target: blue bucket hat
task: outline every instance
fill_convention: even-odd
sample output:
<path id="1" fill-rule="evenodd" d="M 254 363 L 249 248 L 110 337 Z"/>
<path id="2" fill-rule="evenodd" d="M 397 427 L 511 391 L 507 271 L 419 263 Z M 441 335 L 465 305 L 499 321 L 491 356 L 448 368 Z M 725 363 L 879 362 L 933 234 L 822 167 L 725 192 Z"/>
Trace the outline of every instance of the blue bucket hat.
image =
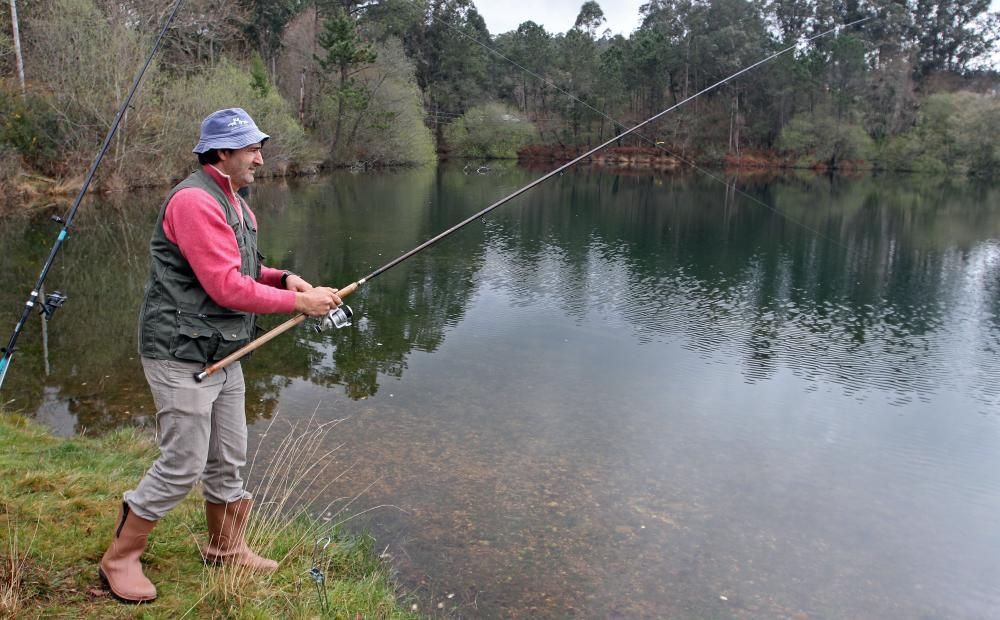
<path id="1" fill-rule="evenodd" d="M 213 149 L 240 149 L 252 144 L 261 143 L 271 137 L 259 130 L 252 118 L 242 108 L 228 108 L 214 112 L 205 118 L 201 124 L 200 139 L 192 151 L 197 154 L 201 154 Z"/>

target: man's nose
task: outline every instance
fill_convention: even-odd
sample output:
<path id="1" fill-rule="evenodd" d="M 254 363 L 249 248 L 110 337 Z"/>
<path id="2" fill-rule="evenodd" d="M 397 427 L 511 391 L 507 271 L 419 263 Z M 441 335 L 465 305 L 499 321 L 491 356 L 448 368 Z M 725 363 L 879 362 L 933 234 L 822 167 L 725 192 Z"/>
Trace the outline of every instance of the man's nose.
<path id="1" fill-rule="evenodd" d="M 263 159 L 262 155 L 260 151 L 256 151 L 254 154 L 254 160 L 252 161 L 258 165 L 263 165 Z"/>

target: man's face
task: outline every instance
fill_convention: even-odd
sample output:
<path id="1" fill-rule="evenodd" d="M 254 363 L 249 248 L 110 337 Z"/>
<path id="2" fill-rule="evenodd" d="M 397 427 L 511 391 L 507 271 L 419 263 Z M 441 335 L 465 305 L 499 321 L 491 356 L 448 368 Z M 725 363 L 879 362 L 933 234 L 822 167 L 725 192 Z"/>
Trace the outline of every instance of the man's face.
<path id="1" fill-rule="evenodd" d="M 217 166 L 222 172 L 229 176 L 234 190 L 238 190 L 251 184 L 254 180 L 255 170 L 264 164 L 261 153 L 262 143 L 256 143 L 240 149 L 227 152 L 223 151 L 219 154 L 220 160 Z"/>

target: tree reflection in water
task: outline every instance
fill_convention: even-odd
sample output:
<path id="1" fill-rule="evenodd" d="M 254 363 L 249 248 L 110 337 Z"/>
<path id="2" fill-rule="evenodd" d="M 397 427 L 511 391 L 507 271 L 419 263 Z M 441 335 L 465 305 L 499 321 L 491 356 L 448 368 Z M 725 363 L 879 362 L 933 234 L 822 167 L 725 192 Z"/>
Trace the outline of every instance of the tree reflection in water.
<path id="1" fill-rule="evenodd" d="M 245 363 L 250 421 L 272 416 L 282 390 L 296 379 L 326 386 L 342 386 L 352 400 L 376 395 L 381 377 L 401 377 L 411 351 L 435 351 L 462 317 L 485 280 L 527 303 L 543 298 L 579 318 L 599 307 L 611 322 L 629 327 L 639 342 L 677 338 L 707 355 L 739 356 L 747 381 L 768 380 L 781 362 L 804 376 L 822 376 L 855 391 L 877 386 L 915 394 L 931 390 L 946 361 L 919 355 L 929 334 L 941 328 L 947 306 L 970 285 L 957 275 L 970 260 L 981 266 L 977 287 L 993 317 L 978 335 L 983 352 L 1000 344 L 1000 258 L 988 240 L 1000 237 L 1000 216 L 991 187 L 910 178 L 841 180 L 810 176 L 738 181 L 739 187 L 770 207 L 754 204 L 709 180 L 694 176 L 622 175 L 585 169 L 545 184 L 380 277 L 348 300 L 356 312 L 354 328 L 318 334 L 304 327 L 274 340 Z M 162 192 L 99 199 L 82 209 L 69 242 L 50 273 L 46 286 L 66 292 L 71 300 L 49 325 L 51 375 L 45 378 L 38 324 L 33 322 L 21 340 L 21 351 L 3 389 L 10 408 L 34 414 L 43 403 L 66 402 L 79 431 L 101 431 L 132 421 L 148 423 L 153 406 L 135 354 L 135 324 L 147 268 L 147 244 Z M 314 283 L 343 287 L 538 176 L 528 170 L 496 166 L 492 175 L 463 175 L 456 166 L 359 175 L 340 173 L 324 178 L 259 183 L 252 195 L 267 263 L 291 269 Z M 56 232 L 45 213 L 0 222 L 6 266 L 0 273 L 0 308 L 11 326 Z M 890 361 L 897 373 L 873 373 L 865 364 L 874 355 Z M 505 268 L 483 273 L 488 254 L 500 256 Z M 991 402 L 997 394 L 982 381 L 981 398 Z M 286 318 L 274 315 L 259 322 L 268 329 Z"/>

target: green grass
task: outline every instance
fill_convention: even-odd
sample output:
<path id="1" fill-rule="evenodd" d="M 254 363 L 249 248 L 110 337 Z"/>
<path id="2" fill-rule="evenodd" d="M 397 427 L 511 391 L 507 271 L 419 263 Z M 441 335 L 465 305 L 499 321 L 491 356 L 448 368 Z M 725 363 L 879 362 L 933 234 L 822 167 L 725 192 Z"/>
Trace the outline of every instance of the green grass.
<path id="1" fill-rule="evenodd" d="M 198 550 L 207 538 L 202 499 L 196 490 L 155 527 L 143 558 L 145 572 L 158 588 L 158 600 L 139 606 L 120 604 L 100 588 L 96 566 L 112 535 L 121 494 L 136 483 L 157 454 L 150 438 L 135 430 L 123 430 L 102 438 L 54 438 L 44 429 L 22 417 L 0 413 L 0 617 L 117 618 L 416 618 L 400 600 L 386 566 L 377 556 L 370 536 L 348 536 L 338 529 L 323 528 L 300 512 L 283 518 L 278 511 L 253 519 L 248 537 L 252 547 L 281 562 L 275 575 L 256 575 L 228 567 L 205 567 Z M 315 540 L 325 533 L 333 538 L 319 562 L 325 576 L 328 607 L 322 608 L 314 580 L 309 576 Z M 294 438 L 289 440 L 290 453 L 308 456 L 309 446 Z M 273 503 L 283 509 L 287 496 Z M 282 479 L 282 488 L 294 489 L 296 480 L 288 486 Z"/>

